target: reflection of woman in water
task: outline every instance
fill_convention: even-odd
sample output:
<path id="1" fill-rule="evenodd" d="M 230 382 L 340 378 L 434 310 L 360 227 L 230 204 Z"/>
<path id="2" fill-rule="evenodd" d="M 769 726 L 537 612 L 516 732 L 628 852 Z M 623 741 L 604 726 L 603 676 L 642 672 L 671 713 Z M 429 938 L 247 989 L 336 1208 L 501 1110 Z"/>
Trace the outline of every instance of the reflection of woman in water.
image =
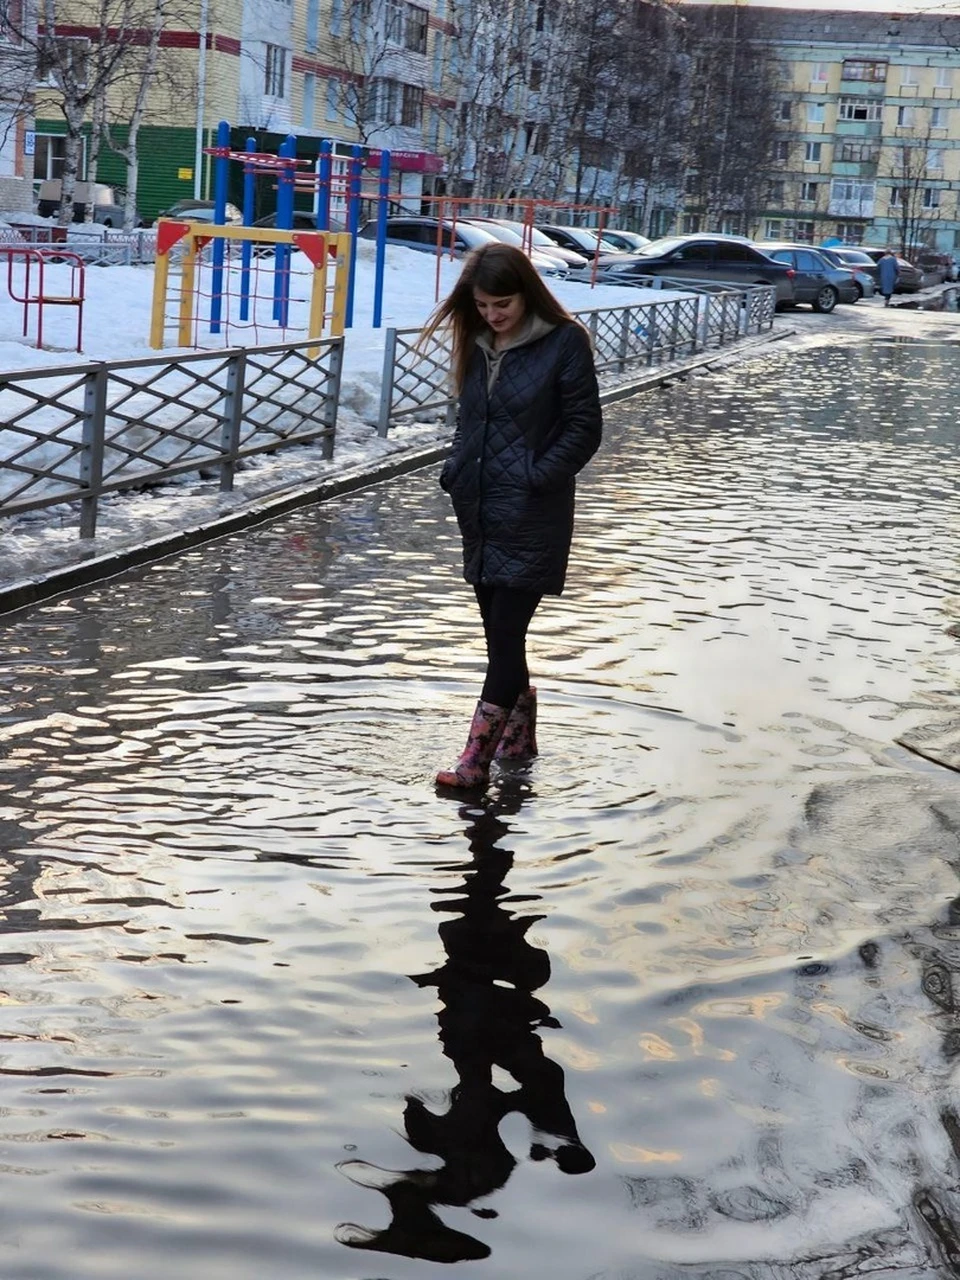
<path id="1" fill-rule="evenodd" d="M 454 1262 L 489 1257 L 491 1248 L 471 1236 L 444 1225 L 434 1206 L 466 1206 L 505 1185 L 517 1161 L 499 1137 L 499 1126 L 506 1115 L 516 1111 L 526 1116 L 537 1133 L 529 1151 L 532 1160 L 552 1159 L 568 1174 L 589 1172 L 596 1162 L 581 1142 L 565 1095 L 562 1069 L 545 1055 L 537 1028 L 558 1025 L 546 1005 L 531 994 L 550 979 L 548 953 L 527 941 L 526 932 L 541 916 L 514 916 L 500 904 L 508 891 L 502 883 L 512 864 L 512 855 L 494 845 L 510 828 L 498 818 L 510 803 L 502 794 L 498 805 L 460 810 L 470 821 L 467 831 L 474 859 L 461 887 L 463 896 L 433 904 L 435 910 L 457 913 L 438 928 L 447 959 L 435 972 L 412 978 L 420 987 L 435 986 L 444 1008 L 439 1016 L 440 1040 L 459 1077 L 445 1115 L 435 1115 L 416 1097 L 408 1096 L 403 1116 L 408 1140 L 417 1151 L 439 1157 L 444 1163 L 434 1170 L 384 1171 L 359 1161 L 344 1162 L 339 1168 L 356 1183 L 379 1189 L 389 1202 L 393 1220 L 381 1231 L 343 1223 L 337 1237 L 347 1245 L 439 1262 Z M 495 1065 L 509 1073 L 520 1089 L 505 1092 L 492 1083 Z M 475 1209 L 478 1217 L 496 1217 L 492 1210 Z M 508 811 L 516 812 L 522 799 L 516 794 Z"/>

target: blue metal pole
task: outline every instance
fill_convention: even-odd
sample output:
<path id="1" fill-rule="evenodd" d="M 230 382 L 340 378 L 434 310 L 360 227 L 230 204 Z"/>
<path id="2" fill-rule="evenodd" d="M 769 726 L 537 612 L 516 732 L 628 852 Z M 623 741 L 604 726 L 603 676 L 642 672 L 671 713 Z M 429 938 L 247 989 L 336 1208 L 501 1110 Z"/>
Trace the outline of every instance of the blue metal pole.
<path id="1" fill-rule="evenodd" d="M 378 191 L 377 228 L 373 316 L 373 328 L 381 327 L 387 225 L 391 160 L 390 150 L 381 150 Z"/>
<path id="2" fill-rule="evenodd" d="M 241 262 L 240 319 L 244 322 L 249 321 L 251 264 L 252 256 L 252 241 L 243 241 L 241 252 Z M 255 193 L 255 168 L 248 160 L 244 167 L 243 204 L 243 222 L 246 227 L 252 225 L 253 220 Z M 256 140 L 252 137 L 247 137 L 245 149 L 248 154 L 256 153 Z"/>
<path id="3" fill-rule="evenodd" d="M 292 161 L 296 159 L 297 139 L 289 134 L 279 146 L 278 155 L 292 162 L 288 164 L 282 164 L 278 172 L 278 186 L 276 216 L 276 229 L 291 230 L 293 226 L 294 186 L 296 167 Z M 278 244 L 276 248 L 274 290 L 274 318 L 280 326 L 286 328 L 288 321 L 291 253 L 290 246 Z"/>
<path id="4" fill-rule="evenodd" d="M 363 149 L 358 145 L 353 145 L 349 167 L 349 179 L 348 230 L 351 237 L 351 251 L 345 319 L 345 327 L 352 327 L 353 319 L 356 265 L 357 258 L 356 245 L 359 222 L 362 164 Z"/>
<path id="5" fill-rule="evenodd" d="M 230 127 L 228 122 L 220 120 L 217 130 L 214 194 L 214 225 L 224 225 L 228 186 Z M 213 242 L 213 266 L 211 292 L 210 332 L 217 335 L 220 331 L 222 312 L 223 286 L 223 271 L 225 240 L 215 236 Z"/>
<path id="6" fill-rule="evenodd" d="M 321 141 L 320 149 L 318 183 L 317 222 L 318 229 L 328 230 L 330 225 L 331 184 L 332 166 L 332 144 L 330 140 L 325 139 Z"/>

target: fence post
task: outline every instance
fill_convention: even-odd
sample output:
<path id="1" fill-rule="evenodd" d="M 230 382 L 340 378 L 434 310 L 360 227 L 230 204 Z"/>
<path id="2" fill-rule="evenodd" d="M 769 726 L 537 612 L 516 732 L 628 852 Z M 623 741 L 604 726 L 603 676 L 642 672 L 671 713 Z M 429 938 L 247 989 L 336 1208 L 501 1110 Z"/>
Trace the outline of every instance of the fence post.
<path id="1" fill-rule="evenodd" d="M 709 294 L 702 294 L 700 298 L 702 305 L 700 312 L 698 331 L 695 341 L 695 350 L 707 350 L 709 345 L 711 314 L 713 297 Z"/>
<path id="2" fill-rule="evenodd" d="M 633 307 L 628 307 L 623 310 L 620 327 L 618 372 L 623 373 L 626 367 L 626 363 L 629 351 L 629 338 L 631 325 L 633 317 Z"/>
<path id="3" fill-rule="evenodd" d="M 654 364 L 657 344 L 659 335 L 659 313 L 662 303 L 656 302 L 651 305 L 647 314 L 647 322 L 645 338 L 646 352 L 646 363 L 649 368 Z"/>
<path id="4" fill-rule="evenodd" d="M 80 481 L 86 491 L 81 500 L 80 538 L 91 538 L 95 537 L 98 508 L 98 500 L 102 483 L 108 371 L 106 364 L 100 364 L 84 376 L 84 395 L 80 463 Z"/>
<path id="5" fill-rule="evenodd" d="M 222 493 L 232 491 L 239 443 L 245 383 L 246 350 L 241 348 L 229 353 L 221 423 L 221 436 L 220 489 Z"/>
<path id="6" fill-rule="evenodd" d="M 322 455 L 325 460 L 333 458 L 340 396 L 343 360 L 344 340 L 342 336 L 333 341 L 329 348 L 330 362 L 326 396 L 324 401 L 323 420 L 327 428 L 322 444 Z"/>
<path id="7" fill-rule="evenodd" d="M 383 368 L 381 383 L 381 398 L 377 432 L 379 437 L 386 438 L 388 434 L 393 398 L 393 386 L 395 374 L 395 365 L 397 342 L 397 328 L 388 328 L 386 333 Z"/>

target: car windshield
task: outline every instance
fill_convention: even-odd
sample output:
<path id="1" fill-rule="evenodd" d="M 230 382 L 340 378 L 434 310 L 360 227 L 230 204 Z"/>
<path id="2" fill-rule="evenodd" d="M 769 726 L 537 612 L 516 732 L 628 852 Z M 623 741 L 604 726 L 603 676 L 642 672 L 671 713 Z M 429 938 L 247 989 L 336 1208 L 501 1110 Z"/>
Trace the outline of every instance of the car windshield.
<path id="1" fill-rule="evenodd" d="M 664 237 L 652 241 L 646 245 L 639 248 L 636 252 L 637 256 L 648 257 L 657 257 L 671 252 L 687 242 L 683 237 Z"/>
<path id="2" fill-rule="evenodd" d="M 867 254 L 857 251 L 834 249 L 833 253 L 847 263 L 854 263 L 867 265 L 872 263 L 873 260 Z"/>
<path id="3" fill-rule="evenodd" d="M 475 227 L 502 242 L 515 245 L 522 245 L 522 237 L 516 232 L 501 224 L 493 223 L 484 223 L 479 226 L 474 223 L 468 223 L 470 227 Z M 461 222 L 460 226 L 465 225 Z"/>
<path id="4" fill-rule="evenodd" d="M 535 227 L 529 227 L 531 245 L 535 247 L 543 247 L 555 249 L 559 246 L 548 236 Z M 523 223 L 510 221 L 496 224 L 503 226 L 517 234 L 522 239 L 525 227 Z"/>

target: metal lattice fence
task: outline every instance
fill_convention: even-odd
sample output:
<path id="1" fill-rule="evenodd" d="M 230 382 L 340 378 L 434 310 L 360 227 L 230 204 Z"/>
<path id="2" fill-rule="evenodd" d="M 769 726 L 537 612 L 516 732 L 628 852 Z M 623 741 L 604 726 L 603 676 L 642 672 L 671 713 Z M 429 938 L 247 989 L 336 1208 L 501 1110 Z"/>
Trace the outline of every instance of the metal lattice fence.
<path id="1" fill-rule="evenodd" d="M 654 366 L 722 346 L 772 328 L 776 300 L 774 287 L 765 285 L 738 287 L 657 280 L 657 285 L 684 291 L 682 296 L 615 307 L 580 310 L 574 313 L 592 334 L 597 370 L 602 374 L 623 375 L 633 368 Z M 391 422 L 410 417 L 444 415 L 451 422 L 455 411 L 450 378 L 450 352 L 443 337 L 436 336 L 422 349 L 420 329 L 389 329 L 386 336 L 378 430 L 379 436 L 387 436 Z"/>
<path id="2" fill-rule="evenodd" d="M 342 340 L 334 339 L 163 358 L 89 364 L 0 375 L 0 518 L 79 499 L 81 537 L 95 534 L 98 500 L 104 495 L 156 483 L 186 472 L 218 470 L 221 490 L 231 490 L 237 461 L 247 456 L 319 441 L 324 459 L 332 458 L 342 363 Z"/>

